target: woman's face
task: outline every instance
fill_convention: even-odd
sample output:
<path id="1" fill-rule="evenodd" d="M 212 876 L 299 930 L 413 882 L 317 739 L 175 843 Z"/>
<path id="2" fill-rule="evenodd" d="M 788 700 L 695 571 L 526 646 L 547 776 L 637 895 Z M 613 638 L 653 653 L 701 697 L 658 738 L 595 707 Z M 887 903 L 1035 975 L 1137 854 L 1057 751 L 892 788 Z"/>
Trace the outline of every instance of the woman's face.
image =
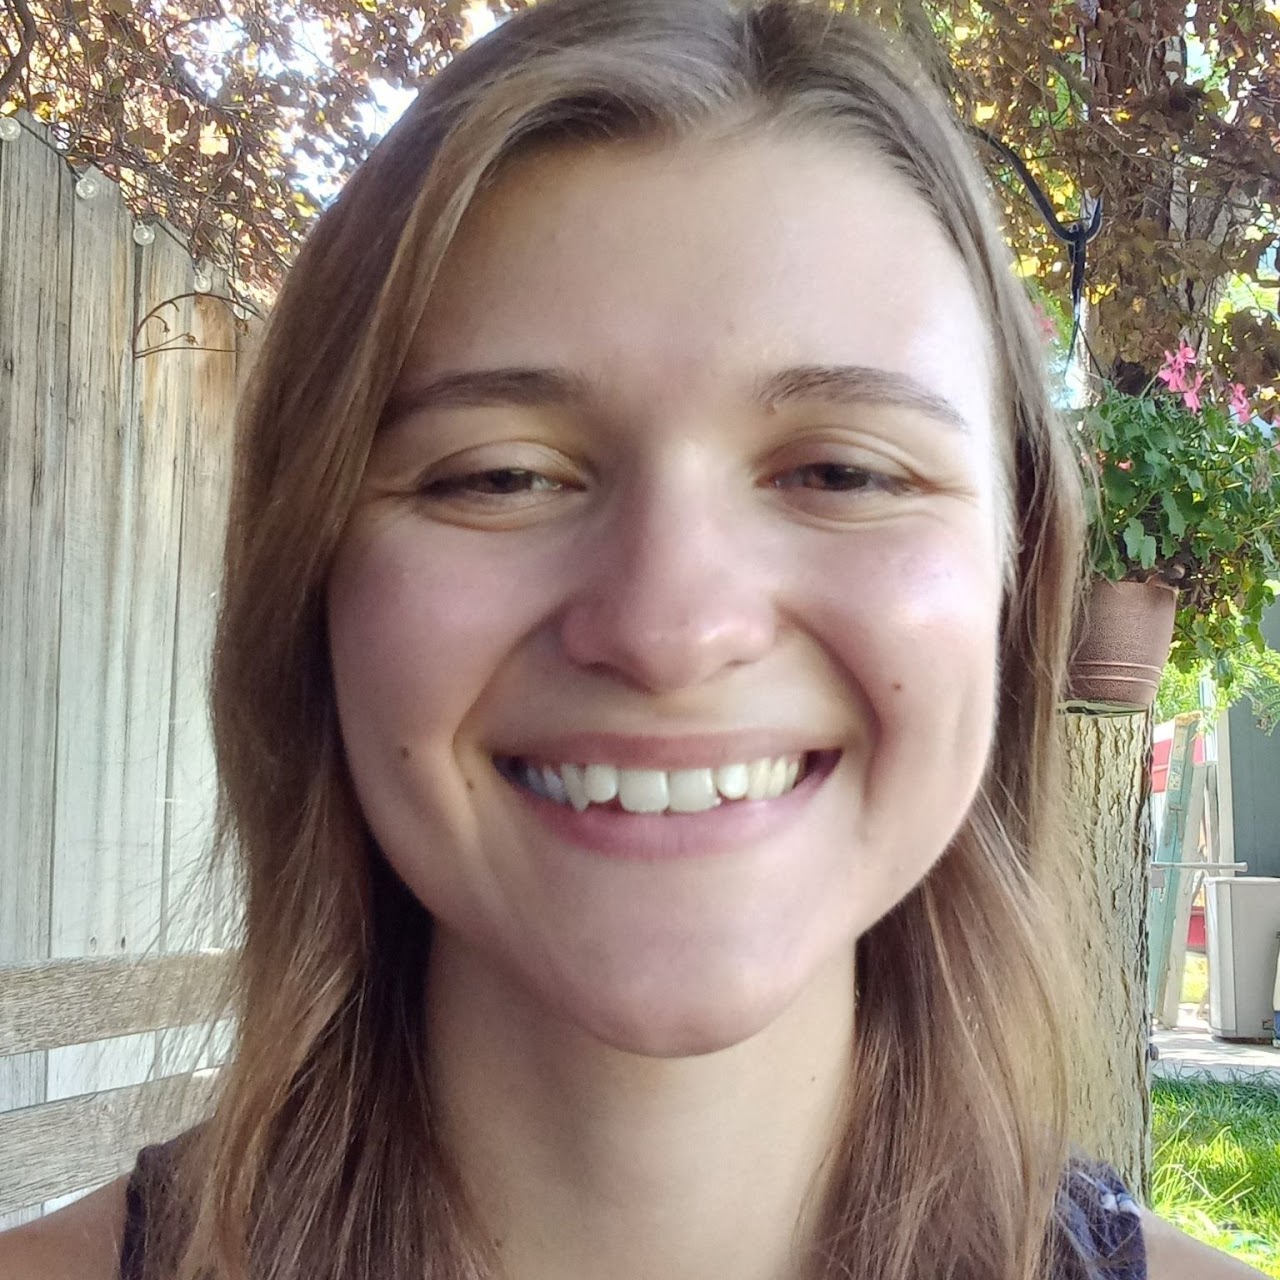
<path id="1" fill-rule="evenodd" d="M 521 160 L 475 204 L 450 251 L 373 452 L 328 588 L 330 638 L 344 744 L 361 805 L 382 851 L 438 923 L 434 943 L 609 1044 L 657 1056 L 701 1052 L 741 1041 L 773 1020 L 923 878 L 960 826 L 983 772 L 994 720 L 1002 500 L 986 328 L 960 260 L 924 205 L 879 158 L 846 142 L 759 136 L 748 140 L 562 150 Z"/>

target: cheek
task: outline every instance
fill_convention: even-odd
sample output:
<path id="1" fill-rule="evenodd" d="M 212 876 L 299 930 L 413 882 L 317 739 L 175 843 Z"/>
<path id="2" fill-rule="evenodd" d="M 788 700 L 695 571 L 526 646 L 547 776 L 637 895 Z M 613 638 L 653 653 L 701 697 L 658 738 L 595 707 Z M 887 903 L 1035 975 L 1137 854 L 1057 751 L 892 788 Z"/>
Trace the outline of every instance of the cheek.
<path id="1" fill-rule="evenodd" d="M 922 802 L 928 797 L 960 819 L 978 785 L 989 752 L 996 711 L 998 635 L 1001 594 L 999 557 L 990 537 L 942 526 L 866 537 L 854 555 L 835 552 L 813 564 L 805 583 L 812 631 L 867 704 L 869 786 L 886 800 L 910 792 Z"/>
<path id="2" fill-rule="evenodd" d="M 340 703 L 344 702 L 344 730 L 348 719 L 377 720 L 415 738 L 451 733 L 496 666 L 499 655 L 525 627 L 532 594 L 505 580 L 497 566 L 480 566 L 452 553 L 447 543 L 425 551 L 406 527 L 389 521 L 347 531 L 330 579 L 328 598 L 330 644 Z"/>
<path id="3" fill-rule="evenodd" d="M 408 522 L 370 522 L 347 531 L 331 576 L 328 593 L 329 639 L 336 699 L 345 754 L 362 808 L 385 848 L 417 846 L 421 831 L 474 822 L 467 796 L 482 776 L 485 763 L 471 750 L 458 750 L 459 734 L 508 655 L 534 621 L 526 616 L 537 596 L 510 580 L 510 567 L 480 566 L 434 544 L 427 548 Z"/>

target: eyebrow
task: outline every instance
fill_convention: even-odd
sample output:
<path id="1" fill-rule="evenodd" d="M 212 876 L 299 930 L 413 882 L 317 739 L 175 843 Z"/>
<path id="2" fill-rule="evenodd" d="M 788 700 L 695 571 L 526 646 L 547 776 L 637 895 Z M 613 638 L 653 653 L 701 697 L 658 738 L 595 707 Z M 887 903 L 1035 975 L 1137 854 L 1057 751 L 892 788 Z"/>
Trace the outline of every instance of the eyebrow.
<path id="1" fill-rule="evenodd" d="M 953 403 L 909 375 L 876 367 L 853 365 L 813 365 L 783 369 L 769 376 L 757 390 L 757 399 L 767 407 L 793 402 L 816 401 L 835 404 L 873 403 L 899 407 L 925 414 L 961 431 L 971 430 L 968 421 Z"/>
<path id="2" fill-rule="evenodd" d="M 441 374 L 419 387 L 397 392 L 389 400 L 382 418 L 384 426 L 409 414 L 445 408 L 494 407 L 549 407 L 582 405 L 598 397 L 591 380 L 559 368 L 512 367 Z M 969 431 L 969 423 L 954 404 L 907 374 L 875 367 L 855 365 L 801 365 L 775 371 L 758 384 L 752 398 L 767 409 L 790 403 L 817 402 L 832 404 L 883 404 L 923 413 L 961 431 Z"/>

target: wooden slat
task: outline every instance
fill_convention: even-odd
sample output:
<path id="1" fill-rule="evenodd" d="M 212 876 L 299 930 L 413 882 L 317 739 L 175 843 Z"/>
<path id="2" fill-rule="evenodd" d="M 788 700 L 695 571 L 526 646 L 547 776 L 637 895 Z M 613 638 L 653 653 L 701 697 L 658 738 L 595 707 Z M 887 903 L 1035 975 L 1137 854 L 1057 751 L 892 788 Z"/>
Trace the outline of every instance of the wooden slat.
<path id="1" fill-rule="evenodd" d="M 184 954 L 176 962 L 174 991 L 132 957 L 232 944 L 235 892 L 223 885 L 200 897 L 215 795 L 204 680 L 225 514 L 236 356 L 183 350 L 133 362 L 133 329 L 142 311 L 192 289 L 192 265 L 184 249 L 162 233 L 150 247 L 134 244 L 131 217 L 113 184 L 81 201 L 62 159 L 27 132 L 0 147 L 0 654 L 0 849 L 0 1057 L 0 1112 L 145 1081 L 192 1038 L 175 1025 L 212 1013 Z M 202 347 L 237 346 L 229 317 L 219 303 L 177 303 L 174 334 L 190 328 Z M 12 964 L 56 966 L 18 974 Z M 0 1229 L 15 1224 L 0 1208 Z"/>
<path id="2" fill-rule="evenodd" d="M 0 1214 L 12 1213 L 47 1200 L 108 1181 L 130 1168 L 140 1147 L 165 1140 L 194 1125 L 207 1115 L 217 1072 L 206 1072 L 194 1077 L 176 1077 L 26 1108 L 0 1115 Z"/>
<path id="3" fill-rule="evenodd" d="M 170 538 L 174 464 L 165 424 L 155 424 L 156 440 L 143 431 L 137 404 L 132 346 L 135 300 L 133 221 L 115 184 L 103 181 L 96 197 L 74 201 L 70 360 L 68 385 L 66 523 L 62 570 L 59 645 L 57 784 L 50 954 L 60 957 L 138 954 L 157 945 L 159 927 L 175 555 Z"/>
<path id="4" fill-rule="evenodd" d="M 63 507 L 71 248 L 71 190 L 63 160 L 25 129 L 16 141 L 0 144 L 0 655 L 0 881 L 0 963 L 39 960 L 49 956 L 57 713 L 57 666 Z M 45 1097 L 47 1054 L 35 1052 L 0 1059 L 0 1110 L 30 1105 Z M 0 1231 L 22 1220 L 0 1214 Z"/>
<path id="5" fill-rule="evenodd" d="M 217 1012 L 216 997 L 232 963 L 229 952 L 205 952 L 154 957 L 56 961 L 36 964 L 0 967 L 0 1056 L 39 1049 L 84 1044 L 108 1038 L 201 1022 Z"/>
<path id="6" fill-rule="evenodd" d="M 176 333 L 182 325 L 197 339 L 195 348 L 146 357 L 142 364 L 165 360 L 186 379 L 184 408 L 188 421 L 182 495 L 180 550 L 173 683 L 173 707 L 166 837 L 166 900 L 161 945 L 166 951 L 230 945 L 235 932 L 236 895 L 225 874 L 216 883 L 209 874 L 209 847 L 217 796 L 212 738 L 208 718 L 208 678 L 229 496 L 237 371 L 236 347 L 238 338 L 231 312 L 216 298 L 187 299 L 169 321 Z M 226 280 L 215 275 L 214 293 L 226 294 Z"/>
<path id="7" fill-rule="evenodd" d="M 57 778 L 50 954 L 56 958 L 127 956 L 158 947 L 162 899 L 164 812 L 176 586 L 174 422 L 142 423 L 133 348 L 139 249 L 132 237 L 133 219 L 115 185 L 102 179 L 98 195 L 74 201 L 70 362 L 68 381 L 66 527 L 63 555 L 59 649 Z M 106 1051 L 68 1046 L 49 1053 L 48 1096 L 59 1097 L 146 1081 L 156 1052 L 154 1034 L 115 1040 Z"/>

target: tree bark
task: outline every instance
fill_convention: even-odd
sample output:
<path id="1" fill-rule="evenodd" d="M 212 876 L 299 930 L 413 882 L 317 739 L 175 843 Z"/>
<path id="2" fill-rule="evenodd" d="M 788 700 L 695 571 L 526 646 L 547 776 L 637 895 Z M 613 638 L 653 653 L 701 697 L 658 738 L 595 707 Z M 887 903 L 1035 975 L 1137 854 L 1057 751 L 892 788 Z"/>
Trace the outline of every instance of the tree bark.
<path id="1" fill-rule="evenodd" d="M 1076 1032 L 1076 1079 L 1072 1102 L 1072 1137 L 1089 1153 L 1110 1161 L 1132 1187 L 1148 1191 L 1150 1170 L 1150 1107 L 1148 1087 L 1149 1018 L 1146 991 L 1148 957 L 1146 926 L 1151 842 L 1146 803 L 1149 792 L 1150 714 L 1146 712 L 1112 715 L 1068 712 L 1064 714 L 1068 761 L 1067 828 L 1069 846 L 1067 915 L 1072 937 L 1076 939 L 1085 1000 Z"/>

